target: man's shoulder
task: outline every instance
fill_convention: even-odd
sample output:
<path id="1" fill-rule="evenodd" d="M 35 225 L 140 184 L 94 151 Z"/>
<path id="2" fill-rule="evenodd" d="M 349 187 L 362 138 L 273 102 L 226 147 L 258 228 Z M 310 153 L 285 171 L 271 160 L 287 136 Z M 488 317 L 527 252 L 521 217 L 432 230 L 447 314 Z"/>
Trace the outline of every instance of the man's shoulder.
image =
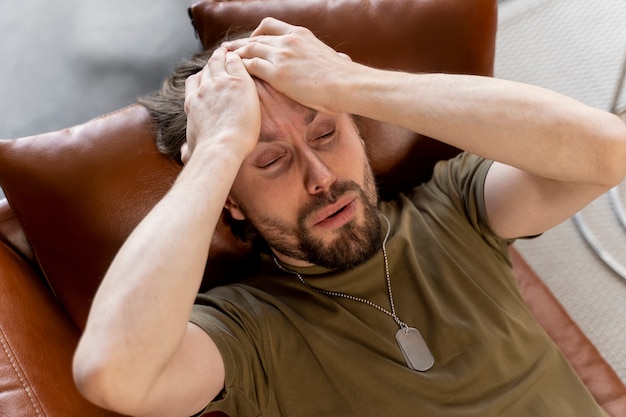
<path id="1" fill-rule="evenodd" d="M 479 179 L 488 169 L 492 162 L 478 155 L 466 152 L 462 152 L 457 155 L 449 159 L 438 161 L 434 166 L 432 174 L 429 179 L 414 186 L 401 191 L 394 195 L 385 198 L 381 203 L 393 202 L 405 198 L 411 198 L 416 194 L 418 194 L 429 188 L 436 187 L 442 187 L 443 184 L 448 184 L 456 182 Z"/>
<path id="2" fill-rule="evenodd" d="M 196 304 L 217 304 L 224 307 L 233 308 L 252 308 L 257 309 L 273 305 L 280 294 L 286 291 L 289 291 L 292 286 L 290 280 L 285 280 L 281 272 L 276 270 L 276 266 L 271 262 L 266 260 L 262 260 L 256 271 L 236 282 L 226 284 L 214 287 L 198 295 L 196 299 Z"/>

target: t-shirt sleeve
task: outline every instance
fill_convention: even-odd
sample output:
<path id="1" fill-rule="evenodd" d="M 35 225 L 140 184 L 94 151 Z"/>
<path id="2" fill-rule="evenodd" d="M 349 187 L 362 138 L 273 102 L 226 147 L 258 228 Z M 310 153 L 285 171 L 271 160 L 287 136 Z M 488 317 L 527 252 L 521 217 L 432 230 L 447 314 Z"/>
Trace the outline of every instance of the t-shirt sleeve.
<path id="1" fill-rule="evenodd" d="M 223 358 L 226 372 L 224 390 L 204 411 L 221 411 L 232 416 L 261 416 L 263 408 L 267 405 L 269 394 L 266 369 L 267 362 L 263 349 L 264 331 L 260 320 L 256 316 L 255 302 L 247 292 L 232 288 L 217 288 L 203 294 L 198 295 L 189 320 L 200 327 L 212 338 Z"/>
<path id="2" fill-rule="evenodd" d="M 439 203 L 449 207 L 465 218 L 472 227 L 492 246 L 499 249 L 509 245 L 512 241 L 503 239 L 497 236 L 490 227 L 486 211 L 484 189 L 486 176 L 492 164 L 492 161 L 469 153 L 464 152 L 449 160 L 437 163 L 434 169 L 433 176 L 431 180 L 414 191 L 412 198 L 416 203 L 422 195 L 427 194 L 430 202 L 435 204 Z"/>

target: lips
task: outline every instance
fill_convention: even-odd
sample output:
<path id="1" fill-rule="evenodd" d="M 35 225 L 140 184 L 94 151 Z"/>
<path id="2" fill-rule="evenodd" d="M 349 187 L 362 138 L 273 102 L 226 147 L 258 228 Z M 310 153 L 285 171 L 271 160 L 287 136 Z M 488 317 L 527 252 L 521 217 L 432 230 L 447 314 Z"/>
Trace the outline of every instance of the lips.
<path id="1" fill-rule="evenodd" d="M 328 227 L 334 228 L 339 227 L 346 223 L 353 218 L 356 211 L 356 198 L 352 196 L 343 196 L 336 201 L 336 202 L 329 205 L 320 210 L 312 219 L 313 226 Z"/>

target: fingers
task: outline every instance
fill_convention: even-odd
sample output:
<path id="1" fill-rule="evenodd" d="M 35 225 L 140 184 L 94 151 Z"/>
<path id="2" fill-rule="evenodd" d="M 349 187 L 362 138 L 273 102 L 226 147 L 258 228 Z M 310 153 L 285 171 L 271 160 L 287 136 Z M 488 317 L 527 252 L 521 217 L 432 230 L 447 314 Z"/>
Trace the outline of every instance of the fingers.
<path id="1" fill-rule="evenodd" d="M 237 54 L 231 51 L 226 52 L 225 64 L 225 68 L 227 73 L 232 76 L 243 77 L 249 76 L 249 75 L 245 67 L 241 57 Z"/>
<path id="2" fill-rule="evenodd" d="M 295 32 L 303 31 L 299 35 L 303 35 L 309 30 L 291 25 L 273 18 L 265 18 L 249 38 L 243 38 L 223 43 L 222 47 L 233 52 L 241 57 L 243 64 L 249 74 L 263 79 L 269 82 L 275 72 L 277 64 L 285 61 L 290 55 L 289 50 L 298 50 L 297 43 L 300 42 L 290 35 Z"/>
<path id="3" fill-rule="evenodd" d="M 239 47 L 233 48 L 234 50 L 227 52 L 240 58 L 242 64 L 250 75 L 265 79 L 270 74 L 274 67 L 274 57 L 276 53 L 275 47 L 270 45 L 252 40 L 244 43 L 239 43 Z M 237 58 L 232 57 L 233 61 Z"/>
<path id="4" fill-rule="evenodd" d="M 228 112 L 228 108 L 233 105 L 233 97 L 245 97 L 253 90 L 256 98 L 256 92 L 252 79 L 239 56 L 233 52 L 229 52 L 224 48 L 217 48 L 213 53 L 205 65 L 199 72 L 188 77 L 185 82 L 185 91 L 184 110 L 187 117 L 187 142 L 180 148 L 181 160 L 185 165 L 195 150 L 197 142 L 202 140 L 206 136 L 207 126 L 218 124 L 218 121 L 206 122 L 212 117 L 217 120 L 220 112 Z"/>
<path id="5" fill-rule="evenodd" d="M 197 91 L 200 87 L 201 73 L 197 73 L 188 77 L 185 81 L 185 97 L 183 109 L 185 114 L 189 115 L 190 110 L 189 106 L 190 106 L 189 98 L 193 92 Z"/>
<path id="6" fill-rule="evenodd" d="M 287 23 L 271 17 L 265 17 L 261 22 L 257 28 L 252 32 L 251 36 L 270 35 L 281 35 L 289 33 L 294 31 L 297 27 Z"/>
<path id="7" fill-rule="evenodd" d="M 201 75 L 199 72 L 188 77 L 185 81 L 185 91 L 187 92 L 192 91 L 198 88 L 200 84 L 200 79 Z"/>
<path id="8" fill-rule="evenodd" d="M 222 74 L 226 73 L 225 66 L 225 61 L 226 49 L 222 47 L 218 47 L 213 53 L 209 59 L 205 67 L 202 72 L 208 71 L 208 76 L 218 76 Z"/>
<path id="9" fill-rule="evenodd" d="M 248 37 L 225 42 L 221 46 L 233 51 L 241 48 L 252 42 L 258 41 L 263 42 L 267 41 L 267 37 L 275 37 L 289 34 L 301 31 L 308 31 L 304 27 L 296 26 L 287 23 L 271 17 L 266 17 L 261 22 L 257 28 Z"/>
<path id="10" fill-rule="evenodd" d="M 203 81 L 210 80 L 216 78 L 232 76 L 237 77 L 249 77 L 248 73 L 241 59 L 238 55 L 223 48 L 217 48 L 212 55 L 203 69 L 199 72 L 188 77 L 185 81 L 185 97 L 189 96 L 192 92 L 197 91 L 201 88 Z"/>
<path id="11" fill-rule="evenodd" d="M 216 78 L 224 76 L 245 76 L 247 73 L 244 67 L 240 56 L 231 51 L 229 51 L 224 47 L 220 47 L 216 49 L 207 63 L 208 71 L 211 77 Z"/>
<path id="12" fill-rule="evenodd" d="M 268 57 L 276 46 L 272 44 L 271 38 L 265 37 L 256 37 L 254 38 L 245 38 L 230 42 L 223 43 L 223 47 L 230 51 L 236 52 L 236 53 L 244 58 L 247 58 L 257 56 L 264 56 Z"/>
<path id="13" fill-rule="evenodd" d="M 348 54 L 340 52 L 337 52 L 338 55 L 342 58 L 348 61 L 351 61 L 352 63 L 352 59 Z"/>

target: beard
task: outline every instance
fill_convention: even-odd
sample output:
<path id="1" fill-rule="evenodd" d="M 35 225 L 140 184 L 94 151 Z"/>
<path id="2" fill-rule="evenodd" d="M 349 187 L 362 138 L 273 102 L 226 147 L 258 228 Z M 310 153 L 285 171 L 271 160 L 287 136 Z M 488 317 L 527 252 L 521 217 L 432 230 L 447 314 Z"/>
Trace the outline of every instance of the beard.
<path id="1" fill-rule="evenodd" d="M 271 248 L 275 251 L 294 259 L 307 262 L 330 269 L 337 270 L 349 269 L 370 259 L 380 248 L 382 240 L 381 231 L 381 214 L 377 206 L 377 193 L 372 170 L 367 168 L 364 180 L 365 190 L 353 181 L 343 181 L 334 183 L 327 192 L 315 195 L 310 202 L 299 211 L 296 225 L 288 225 L 276 219 L 264 215 L 256 216 L 245 213 L 252 225 Z M 358 198 L 363 204 L 363 219 L 362 224 L 358 224 L 356 219 L 352 219 L 334 231 L 335 237 L 330 241 L 314 236 L 312 232 L 306 225 L 306 220 L 320 209 L 332 203 L 348 192 L 357 194 Z"/>
<path id="2" fill-rule="evenodd" d="M 301 211 L 297 222 L 299 239 L 297 245 L 284 245 L 279 242 L 269 243 L 276 250 L 293 258 L 305 261 L 331 269 L 349 269 L 366 261 L 380 248 L 381 236 L 381 225 L 379 211 L 375 204 L 371 203 L 366 194 L 356 183 L 350 181 L 334 184 L 327 194 L 319 195 Z M 332 241 L 328 242 L 314 236 L 308 228 L 304 227 L 304 220 L 319 209 L 335 201 L 346 192 L 355 192 L 359 195 L 364 207 L 364 220 L 362 225 L 357 224 L 354 218 L 335 231 L 337 235 Z"/>

